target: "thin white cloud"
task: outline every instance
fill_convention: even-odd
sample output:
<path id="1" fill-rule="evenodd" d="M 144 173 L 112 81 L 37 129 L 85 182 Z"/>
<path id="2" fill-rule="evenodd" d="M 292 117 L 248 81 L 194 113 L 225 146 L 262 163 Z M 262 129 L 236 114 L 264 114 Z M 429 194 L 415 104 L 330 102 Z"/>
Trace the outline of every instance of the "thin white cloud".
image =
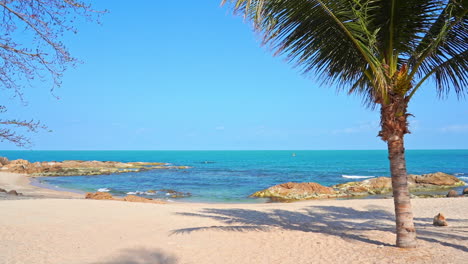
<path id="1" fill-rule="evenodd" d="M 415 119 L 411 119 L 410 121 L 409 119 L 409 127 L 410 131 L 416 131 L 421 130 L 421 123 L 420 121 Z"/>
<path id="2" fill-rule="evenodd" d="M 442 132 L 449 133 L 461 133 L 468 132 L 468 124 L 458 124 L 456 125 L 452 125 L 440 128 L 441 133 Z"/>
<path id="3" fill-rule="evenodd" d="M 364 132 L 373 131 L 377 131 L 379 127 L 379 123 L 376 121 L 370 121 L 366 122 L 362 122 L 358 124 L 355 126 L 342 129 L 338 129 L 334 130 L 331 131 L 332 134 L 351 134 Z"/>
<path id="4" fill-rule="evenodd" d="M 138 128 L 135 130 L 135 134 L 137 135 L 141 135 L 146 134 L 150 132 L 150 129 L 142 127 L 143 128 Z"/>

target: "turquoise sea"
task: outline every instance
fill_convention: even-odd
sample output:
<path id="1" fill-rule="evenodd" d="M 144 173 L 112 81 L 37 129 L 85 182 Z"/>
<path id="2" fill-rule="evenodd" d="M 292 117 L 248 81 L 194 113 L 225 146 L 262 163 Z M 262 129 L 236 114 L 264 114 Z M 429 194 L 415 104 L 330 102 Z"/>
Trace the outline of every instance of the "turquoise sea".
<path id="1" fill-rule="evenodd" d="M 179 198 L 180 201 L 215 202 L 265 202 L 265 200 L 248 198 L 251 193 L 284 182 L 315 182 L 328 186 L 349 181 L 361 180 L 367 177 L 389 176 L 389 168 L 386 150 L 322 151 L 281 151 L 0 151 L 0 155 L 12 159 L 24 159 L 32 161 L 92 160 L 129 162 L 133 161 L 166 162 L 175 165 L 186 165 L 192 168 L 184 170 L 155 170 L 143 172 L 96 176 L 78 176 L 41 178 L 42 182 L 51 186 L 84 191 L 95 191 L 105 188 L 115 195 L 123 195 L 137 192 L 144 195 L 147 190 L 170 189 L 193 194 L 188 198 Z M 421 174 L 440 171 L 455 175 L 468 182 L 468 150 L 407 150 L 408 173 Z"/>

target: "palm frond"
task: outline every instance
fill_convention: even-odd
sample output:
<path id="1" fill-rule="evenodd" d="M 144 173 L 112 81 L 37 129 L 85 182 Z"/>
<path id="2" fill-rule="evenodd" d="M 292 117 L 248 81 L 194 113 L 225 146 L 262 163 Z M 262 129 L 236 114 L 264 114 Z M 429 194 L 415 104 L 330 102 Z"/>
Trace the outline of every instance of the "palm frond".
<path id="1" fill-rule="evenodd" d="M 428 77 L 434 78 L 439 93 L 447 93 L 453 87 L 458 96 L 465 91 L 467 82 L 466 53 L 468 42 L 468 0 L 462 0 L 276 0 L 224 0 L 223 3 L 230 2 L 235 12 L 243 14 L 248 20 L 252 20 L 256 29 L 264 35 L 264 44 L 268 44 L 277 54 L 286 56 L 289 62 L 302 69 L 304 74 L 313 74 L 328 83 L 335 83 L 349 92 L 362 95 L 367 105 L 385 102 L 389 89 L 403 96 L 414 93 Z"/>
<path id="2" fill-rule="evenodd" d="M 432 77 L 435 81 L 437 90 L 439 96 L 443 96 L 449 93 L 451 86 L 453 88 L 458 97 L 465 97 L 464 91 L 468 85 L 468 49 L 461 53 L 456 55 L 449 59 L 435 66 L 422 78 L 419 81 L 409 96 L 410 98 L 426 80 Z"/>
<path id="3" fill-rule="evenodd" d="M 370 81 L 375 90 L 385 94 L 385 76 L 379 59 L 376 55 L 376 37 L 377 32 L 369 27 L 372 12 L 375 11 L 367 4 L 374 1 L 344 1 L 322 0 L 299 0 L 295 1 L 285 0 L 233 0 L 225 2 L 233 3 L 234 12 L 241 12 L 247 18 L 252 20 L 256 29 L 262 32 L 264 36 L 264 43 L 269 44 L 276 54 L 286 55 L 289 62 L 301 68 L 304 74 L 313 73 L 327 82 L 336 83 L 342 86 L 350 86 L 362 77 L 362 72 L 368 68 L 372 71 L 372 77 Z M 373 96 L 371 93 L 364 96 Z"/>
<path id="4" fill-rule="evenodd" d="M 467 59 L 466 52 L 468 48 L 468 1 L 450 0 L 447 4 L 439 16 L 430 29 L 421 41 L 410 59 L 413 69 L 412 75 L 419 78 L 418 82 L 424 81 L 430 76 L 434 76 L 436 83 L 436 88 L 440 95 L 446 94 L 453 88 L 459 97 L 466 90 L 468 81 L 466 71 Z M 417 85 L 414 89 L 418 89 L 421 85 Z"/>

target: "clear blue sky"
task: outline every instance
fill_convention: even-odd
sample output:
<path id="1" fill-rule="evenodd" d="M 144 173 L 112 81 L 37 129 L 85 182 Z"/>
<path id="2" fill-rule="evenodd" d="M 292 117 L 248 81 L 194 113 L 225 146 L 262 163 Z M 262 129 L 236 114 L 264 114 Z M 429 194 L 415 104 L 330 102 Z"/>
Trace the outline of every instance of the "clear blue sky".
<path id="1" fill-rule="evenodd" d="M 95 8 L 111 11 L 101 19 L 103 24 L 83 23 L 78 26 L 80 34 L 64 39 L 72 54 L 85 62 L 65 73 L 62 87 L 54 92 L 59 100 L 51 95 L 46 84 L 24 90 L 27 107 L 16 100 L 8 103 L 9 111 L 8 116 L 40 120 L 54 131 L 31 135 L 34 142 L 32 149 L 45 150 L 178 150 L 245 149 L 385 149 L 385 144 L 377 137 L 379 113 L 362 107 L 360 98 L 337 92 L 334 87 L 323 87 L 313 76 L 303 77 L 280 57 L 273 57 L 266 48 L 260 47 L 259 38 L 242 18 L 232 16 L 227 8 L 219 6 L 219 1 L 140 1 L 97 1 Z M 466 100 L 458 101 L 453 93 L 447 99 L 439 100 L 432 84 L 428 83 L 415 97 L 409 109 L 415 116 L 411 120 L 411 135 L 406 136 L 407 149 L 468 148 L 468 109 Z M 0 142 L 0 149 L 17 149 L 14 145 Z"/>

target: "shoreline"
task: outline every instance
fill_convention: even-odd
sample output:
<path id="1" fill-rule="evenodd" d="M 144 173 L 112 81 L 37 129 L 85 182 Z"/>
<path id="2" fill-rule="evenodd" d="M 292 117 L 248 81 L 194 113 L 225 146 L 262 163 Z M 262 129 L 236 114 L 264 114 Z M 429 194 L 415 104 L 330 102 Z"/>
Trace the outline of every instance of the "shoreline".
<path id="1" fill-rule="evenodd" d="M 116 176 L 118 179 L 104 179 L 86 184 L 86 179 L 82 182 L 80 178 L 65 179 L 64 176 L 93 176 L 163 169 L 187 169 L 192 167 L 186 166 L 174 166 L 168 163 L 156 162 L 131 162 L 87 160 L 73 160 L 32 162 L 22 159 L 10 160 L 3 158 L 0 172 L 19 173 L 26 174 L 30 185 L 40 188 L 54 191 L 54 197 L 71 193 L 80 194 L 84 196 L 85 192 L 108 191 L 117 197 L 122 197 L 126 195 L 137 195 L 147 198 L 166 200 L 170 198 L 169 202 L 208 203 L 253 203 L 276 202 L 297 202 L 298 200 L 317 199 L 363 199 L 386 198 L 391 196 L 391 177 L 363 176 L 346 176 L 355 179 L 367 178 L 361 181 L 348 181 L 336 180 L 337 184 L 331 186 L 325 185 L 305 179 L 299 181 L 278 183 L 269 178 L 266 183 L 262 181 L 250 186 L 246 186 L 254 176 L 248 176 L 249 172 L 242 174 L 242 184 L 238 184 L 236 179 L 227 177 L 226 184 L 235 184 L 236 188 L 232 196 L 228 185 L 222 186 L 198 179 L 197 176 L 204 180 L 202 173 L 195 171 L 193 177 L 188 177 L 188 182 L 184 182 L 183 186 L 193 186 L 185 188 L 185 192 L 177 190 L 166 190 L 165 187 L 174 188 L 179 188 L 179 185 L 174 185 L 169 178 L 170 183 L 158 184 L 153 185 L 153 174 L 143 174 L 143 186 L 138 180 L 128 180 L 129 176 Z M 449 189 L 456 189 L 465 183 L 455 176 L 439 172 L 418 175 L 408 174 L 408 184 L 413 197 L 441 197 L 446 196 Z M 200 184 L 217 188 L 215 192 L 198 187 Z M 75 190 L 60 187 L 67 184 L 72 188 L 84 188 Z M 174 172 L 177 177 L 184 177 L 182 173 Z M 51 178 L 41 179 L 41 177 L 56 177 L 61 178 L 56 180 Z M 103 187 L 116 187 L 105 191 Z M 128 186 L 115 183 L 126 184 L 125 179 L 129 181 Z M 223 177 L 231 174 L 222 172 Z M 37 193 L 38 189 L 28 189 Z M 191 199 L 190 192 L 195 193 Z M 254 198 L 263 198 L 258 201 Z M 121 190 L 125 186 L 130 187 Z M 104 195 L 109 199 L 110 195 Z M 207 171 L 211 171 L 208 166 Z"/>
<path id="2" fill-rule="evenodd" d="M 86 192 L 81 190 L 57 187 L 47 183 L 40 182 L 40 177 L 32 177 L 27 174 L 6 172 L 0 172 L 0 188 L 6 189 L 7 191 L 14 190 L 23 194 L 23 197 L 36 198 L 63 198 L 84 199 Z M 215 204 L 236 205 L 259 204 L 293 203 L 300 203 L 312 200 L 320 201 L 321 200 L 367 200 L 380 199 L 387 200 L 392 198 L 391 194 L 376 194 L 376 195 L 342 197 L 314 199 L 308 199 L 284 202 L 276 202 L 264 199 L 269 199 L 267 198 L 252 198 L 250 199 L 266 200 L 263 202 L 229 202 L 191 201 L 184 200 L 182 201 L 176 199 L 166 200 L 162 200 L 174 204 L 172 203 L 188 204 L 207 204 L 211 205 Z M 467 185 L 442 189 L 425 193 L 439 194 L 441 195 L 452 189 L 456 190 L 459 192 L 468 186 L 468 183 Z M 416 199 L 433 199 L 436 197 L 419 197 Z M 117 198 L 122 198 L 125 196 L 113 196 Z M 11 198 L 19 197 L 17 196 L 12 196 Z M 441 199 L 445 197 L 437 197 Z"/>
<path id="3" fill-rule="evenodd" d="M 12 190 L 16 190 L 18 193 L 22 193 L 24 197 L 39 198 L 64 198 L 68 199 L 72 198 L 77 199 L 84 199 L 84 194 L 70 190 L 59 188 L 58 189 L 52 188 L 48 188 L 43 184 L 36 179 L 25 174 L 12 173 L 8 172 L 0 172 L 0 188 L 6 189 L 8 191 Z M 22 196 L 12 196 L 13 198 Z"/>
<path id="4" fill-rule="evenodd" d="M 26 176 L 29 180 L 29 185 L 43 189 L 52 190 L 52 191 L 70 193 L 74 193 L 79 194 L 84 196 L 87 193 L 84 191 L 76 189 L 72 189 L 55 186 L 54 186 L 51 184 L 43 182 L 39 179 L 42 177 L 30 177 L 26 175 Z"/>
<path id="5" fill-rule="evenodd" d="M 0 263 L 79 264 L 163 263 L 167 264 L 212 263 L 279 263 L 284 264 L 315 263 L 440 263 L 463 264 L 468 257 L 468 212 L 466 208 L 468 197 L 452 198 L 422 198 L 412 200 L 414 216 L 418 237 L 418 245 L 416 249 L 403 250 L 395 247 L 394 203 L 392 199 L 328 199 L 308 200 L 291 203 L 203 203 L 173 202 L 164 204 L 124 202 L 111 200 L 90 200 L 79 194 L 47 189 L 30 184 L 32 179 L 26 175 L 0 172 L 0 186 L 17 190 L 34 199 L 16 199 L 0 200 L 0 236 L 7 239 L 0 240 Z M 447 218 L 449 227 L 436 227 L 432 225 L 432 218 L 442 212 Z"/>

